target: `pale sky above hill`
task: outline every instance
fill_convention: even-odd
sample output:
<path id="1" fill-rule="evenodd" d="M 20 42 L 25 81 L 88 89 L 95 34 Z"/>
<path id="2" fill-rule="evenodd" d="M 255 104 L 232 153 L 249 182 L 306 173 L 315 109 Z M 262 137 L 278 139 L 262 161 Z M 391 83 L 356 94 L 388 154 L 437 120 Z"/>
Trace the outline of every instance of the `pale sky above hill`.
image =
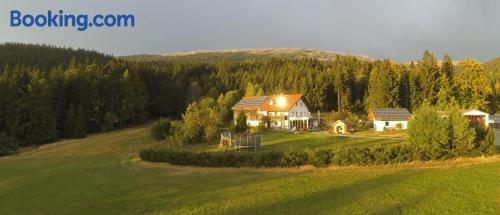
<path id="1" fill-rule="evenodd" d="M 471 57 L 485 61 L 500 55 L 500 1 L 436 0 L 403 1 L 399 0 L 358 0 L 350 1 L 320 0 L 174 0 L 161 1 L 157 0 L 138 1 L 127 0 L 47 1 L 8 0 L 0 2 L 0 42 L 18 42 L 41 43 L 54 45 L 87 48 L 114 55 L 153 54 L 182 51 L 242 48 L 277 48 L 282 47 L 315 49 L 371 56 L 377 58 L 389 58 L 401 61 L 406 61 L 420 58 L 426 48 L 440 58 L 447 52 L 455 59 Z M 107 14 L 134 14 L 136 21 L 135 28 L 91 28 L 83 32 L 70 28 L 29 28 L 23 27 L 13 28 L 9 26 L 10 9 L 33 14 L 46 13 L 50 9 L 54 11 L 61 9 L 66 13 Z"/>

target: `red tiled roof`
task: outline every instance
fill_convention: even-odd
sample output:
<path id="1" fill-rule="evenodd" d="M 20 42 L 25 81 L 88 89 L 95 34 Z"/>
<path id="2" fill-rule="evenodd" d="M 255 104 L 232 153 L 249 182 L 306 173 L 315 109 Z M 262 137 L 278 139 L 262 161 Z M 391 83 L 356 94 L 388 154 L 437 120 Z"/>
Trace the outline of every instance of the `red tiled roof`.
<path id="1" fill-rule="evenodd" d="M 260 108 L 260 110 L 267 111 L 274 111 L 285 112 L 289 110 L 296 104 L 298 100 L 302 98 L 303 94 L 294 94 L 292 95 L 274 95 L 269 97 Z M 277 100 L 282 97 L 285 101 L 285 105 L 281 106 L 277 105 Z M 271 100 L 273 104 L 271 106 Z"/>

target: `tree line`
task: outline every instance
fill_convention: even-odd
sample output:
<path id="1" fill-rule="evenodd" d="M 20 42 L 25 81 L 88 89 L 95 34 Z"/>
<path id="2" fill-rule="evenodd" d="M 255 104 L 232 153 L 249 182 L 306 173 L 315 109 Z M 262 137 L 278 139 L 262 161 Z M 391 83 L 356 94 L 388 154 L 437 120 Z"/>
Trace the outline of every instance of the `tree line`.
<path id="1" fill-rule="evenodd" d="M 334 60 L 265 58 L 264 60 L 204 63 L 167 61 L 135 61 L 119 59 L 92 51 L 50 47 L 41 45 L 3 44 L 0 49 L 0 137 L 11 139 L 22 145 L 46 143 L 59 138 L 83 137 L 88 133 L 104 131 L 140 123 L 152 118 L 164 117 L 180 119 L 190 104 L 205 98 L 214 99 L 191 105 L 188 112 L 197 113 L 198 109 L 205 106 L 218 110 L 226 121 L 231 118 L 230 106 L 242 96 L 295 93 L 303 93 L 314 111 L 349 111 L 362 113 L 373 107 L 406 107 L 413 110 L 425 102 L 438 106 L 452 104 L 465 108 L 474 107 L 493 113 L 497 111 L 499 98 L 498 80 L 491 79 L 480 63 L 474 60 L 466 60 L 455 66 L 449 56 L 445 56 L 441 63 L 427 50 L 419 61 L 408 64 L 400 64 L 387 60 L 370 61 L 350 56 L 337 56 Z M 224 102 L 224 95 L 231 91 L 230 102 Z M 210 134 L 214 128 L 204 128 Z"/>

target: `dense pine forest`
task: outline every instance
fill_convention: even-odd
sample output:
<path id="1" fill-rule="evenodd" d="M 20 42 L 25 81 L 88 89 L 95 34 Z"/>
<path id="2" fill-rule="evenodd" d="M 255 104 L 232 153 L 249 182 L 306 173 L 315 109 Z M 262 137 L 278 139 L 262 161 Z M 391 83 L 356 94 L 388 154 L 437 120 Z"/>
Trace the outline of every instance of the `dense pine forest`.
<path id="1" fill-rule="evenodd" d="M 412 110 L 426 103 L 442 108 L 452 105 L 464 108 L 476 108 L 493 113 L 500 111 L 500 63 L 496 60 L 482 64 L 475 60 L 465 60 L 456 65 L 447 54 L 441 60 L 426 50 L 421 59 L 411 63 L 398 63 L 388 60 L 373 60 L 353 56 L 339 55 L 328 59 L 305 57 L 280 57 L 276 55 L 248 60 L 238 54 L 238 60 L 227 60 L 222 56 L 213 61 L 201 61 L 199 56 L 193 55 L 191 62 L 189 56 L 163 58 L 159 57 L 150 58 L 146 56 L 123 58 L 116 58 L 88 50 L 61 48 L 47 46 L 6 43 L 0 46 L 0 142 L 14 142 L 19 145 L 41 144 L 60 138 L 82 137 L 89 133 L 103 131 L 141 123 L 149 119 L 161 117 L 179 118 L 189 104 L 203 97 L 219 98 L 224 93 L 234 90 L 238 96 L 284 93 L 303 93 L 313 110 L 330 111 L 348 111 L 363 113 L 373 107 L 405 107 Z"/>

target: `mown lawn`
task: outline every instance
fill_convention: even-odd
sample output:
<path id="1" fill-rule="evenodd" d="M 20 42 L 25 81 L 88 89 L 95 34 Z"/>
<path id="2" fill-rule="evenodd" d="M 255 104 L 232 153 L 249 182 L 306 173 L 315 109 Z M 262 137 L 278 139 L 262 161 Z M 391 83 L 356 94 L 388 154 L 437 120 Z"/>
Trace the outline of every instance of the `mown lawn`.
<path id="1" fill-rule="evenodd" d="M 355 136 L 351 137 L 336 136 L 320 132 L 316 133 L 307 133 L 295 134 L 291 132 L 283 131 L 266 131 L 263 135 L 263 139 L 264 143 L 262 148 L 258 151 L 268 151 L 272 150 L 283 151 L 311 151 L 321 149 L 330 149 L 350 147 L 370 146 L 401 143 L 407 140 L 403 139 L 393 139 L 371 138 L 360 138 Z M 178 146 L 170 146 L 166 145 L 163 147 L 170 147 L 184 150 L 205 151 L 221 150 L 216 147 L 218 147 L 219 139 L 209 144 L 204 143 Z M 227 148 L 224 150 L 235 150 L 232 148 Z"/>
<path id="2" fill-rule="evenodd" d="M 0 214 L 286 214 L 497 214 L 500 210 L 500 156 L 465 160 L 385 166 L 355 167 L 317 169 L 308 167 L 286 169 L 218 168 L 203 168 L 172 166 L 167 164 L 155 164 L 142 162 L 137 159 L 137 150 L 150 143 L 146 126 L 91 136 L 85 139 L 67 141 L 46 145 L 38 149 L 13 156 L 0 158 Z M 310 143 L 323 147 L 322 141 L 314 138 L 335 138 L 329 137 L 304 135 L 299 137 Z M 268 141 L 277 147 L 294 148 L 277 134 L 276 138 Z M 367 144 L 359 140 L 353 140 L 353 144 Z"/>
<path id="3" fill-rule="evenodd" d="M 264 145 L 263 150 L 271 150 L 294 151 L 341 148 L 349 147 L 370 146 L 401 143 L 406 140 L 400 139 L 387 139 L 365 138 L 358 138 L 335 136 L 323 133 L 317 133 L 295 134 L 288 132 L 271 131 L 264 133 Z"/>

